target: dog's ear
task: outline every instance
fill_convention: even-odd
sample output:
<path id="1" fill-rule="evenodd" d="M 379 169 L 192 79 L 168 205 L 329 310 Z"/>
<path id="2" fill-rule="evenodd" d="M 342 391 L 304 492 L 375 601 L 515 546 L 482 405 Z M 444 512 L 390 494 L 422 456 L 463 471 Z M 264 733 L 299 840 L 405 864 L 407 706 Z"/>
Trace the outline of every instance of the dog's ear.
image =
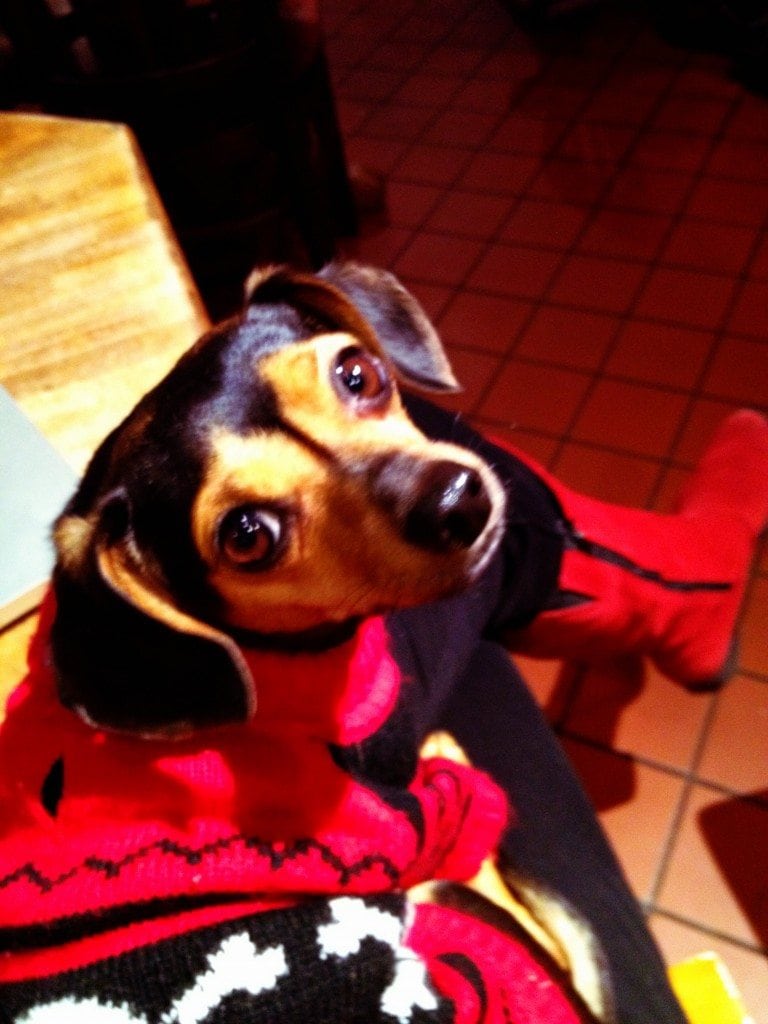
<path id="1" fill-rule="evenodd" d="M 230 637 L 179 609 L 164 588 L 142 563 L 132 536 L 130 499 L 121 488 L 102 498 L 86 516 L 67 508 L 53 530 L 59 555 L 54 575 L 56 613 L 51 634 L 52 652 L 61 701 L 96 726 L 154 737 L 174 737 L 188 734 L 195 729 L 246 720 L 255 710 L 254 683 L 241 653 Z"/>
<path id="2" fill-rule="evenodd" d="M 390 272 L 352 262 L 327 264 L 317 275 L 337 288 L 350 299 L 374 330 L 382 346 L 406 382 L 421 390 L 440 392 L 456 392 L 461 390 L 438 335 L 420 304 Z"/>
<path id="3" fill-rule="evenodd" d="M 246 306 L 293 300 L 307 310 L 368 339 L 370 344 L 386 353 L 404 381 L 417 389 L 436 392 L 455 392 L 461 390 L 436 331 L 418 302 L 390 272 L 349 262 L 328 264 L 316 276 L 300 273 L 281 267 L 258 268 L 248 278 L 245 288 Z"/>

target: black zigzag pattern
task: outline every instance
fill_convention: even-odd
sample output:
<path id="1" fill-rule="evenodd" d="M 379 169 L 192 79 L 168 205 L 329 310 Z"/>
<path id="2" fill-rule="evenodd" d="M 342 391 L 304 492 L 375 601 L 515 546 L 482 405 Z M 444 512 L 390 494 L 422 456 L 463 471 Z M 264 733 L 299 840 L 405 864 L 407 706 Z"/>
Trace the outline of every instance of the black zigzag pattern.
<path id="1" fill-rule="evenodd" d="M 257 837 L 234 834 L 198 847 L 190 847 L 165 838 L 137 848 L 118 859 L 103 858 L 95 855 L 88 856 L 79 864 L 56 876 L 50 876 L 40 870 L 31 862 L 26 862 L 0 879 L 0 892 L 21 881 L 31 882 L 42 893 L 48 893 L 73 879 L 82 872 L 97 874 L 108 880 L 117 879 L 125 868 L 158 853 L 183 860 L 190 866 L 200 865 L 208 858 L 241 845 L 244 849 L 252 851 L 269 862 L 270 870 L 277 871 L 290 861 L 299 859 L 314 851 L 337 873 L 339 886 L 347 886 L 352 879 L 378 866 L 394 884 L 400 879 L 400 870 L 391 859 L 381 854 L 368 854 L 348 863 L 330 847 L 314 838 L 301 838 L 289 844 L 274 845 Z"/>

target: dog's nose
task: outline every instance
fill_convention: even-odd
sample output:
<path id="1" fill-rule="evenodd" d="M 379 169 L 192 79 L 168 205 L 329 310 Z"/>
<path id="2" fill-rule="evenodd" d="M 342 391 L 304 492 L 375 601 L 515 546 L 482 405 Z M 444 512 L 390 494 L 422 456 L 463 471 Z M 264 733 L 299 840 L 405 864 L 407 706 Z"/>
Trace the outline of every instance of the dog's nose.
<path id="1" fill-rule="evenodd" d="M 484 530 L 491 513 L 491 500 L 480 475 L 475 469 L 450 461 L 440 461 L 432 464 L 422 473 L 404 520 L 404 533 L 407 540 L 420 547 L 439 552 L 460 548 L 469 548 Z"/>

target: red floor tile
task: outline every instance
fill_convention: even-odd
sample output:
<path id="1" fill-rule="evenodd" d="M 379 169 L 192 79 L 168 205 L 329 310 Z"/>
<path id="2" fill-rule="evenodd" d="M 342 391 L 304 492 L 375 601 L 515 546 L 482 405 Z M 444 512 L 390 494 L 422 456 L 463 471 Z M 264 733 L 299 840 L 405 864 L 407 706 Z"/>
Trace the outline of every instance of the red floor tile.
<path id="1" fill-rule="evenodd" d="M 725 138 L 719 141 L 707 161 L 706 169 L 708 174 L 756 183 L 768 183 L 768 163 L 766 159 L 766 146 L 758 142 Z"/>
<path id="2" fill-rule="evenodd" d="M 742 88 L 729 76 L 727 59 L 723 56 L 715 55 L 697 55 L 697 61 L 693 61 L 681 70 L 675 81 L 675 93 L 679 95 L 685 94 L 701 98 L 718 98 L 731 100 L 740 94 Z M 724 124 L 726 129 L 730 119 L 730 112 Z"/>
<path id="3" fill-rule="evenodd" d="M 584 120 L 625 125 L 639 125 L 645 122 L 657 102 L 657 98 L 653 93 L 633 91 L 622 87 L 617 88 L 614 82 L 601 90 L 591 99 L 584 111 Z"/>
<path id="4" fill-rule="evenodd" d="M 731 316 L 728 325 L 729 330 L 739 334 L 743 334 L 758 338 L 764 341 L 768 341 L 768 282 L 756 281 L 746 281 L 739 289 Z"/>
<path id="5" fill-rule="evenodd" d="M 420 143 L 411 147 L 403 157 L 395 162 L 394 177 L 399 180 L 444 186 L 450 185 L 471 158 L 472 153 L 471 149 L 449 146 L 433 146 Z"/>
<path id="6" fill-rule="evenodd" d="M 549 721 L 554 722 L 558 720 L 560 681 L 564 669 L 561 661 L 537 659 L 515 654 L 513 660 L 518 669 Z"/>
<path id="7" fill-rule="evenodd" d="M 498 243 L 489 247 L 467 280 L 468 287 L 476 289 L 486 290 L 500 294 L 525 298 L 538 299 L 543 295 L 559 263 L 560 254 L 553 252 Z"/>
<path id="8" fill-rule="evenodd" d="M 670 911 L 690 922 L 754 946 L 768 939 L 768 907 L 764 898 L 764 873 L 756 868 L 768 858 L 768 807 L 733 798 L 709 787 L 694 785 L 666 874 L 657 899 L 658 908 Z"/>
<path id="9" fill-rule="evenodd" d="M 571 118 L 585 102 L 585 91 L 581 88 L 568 85 L 553 84 L 549 86 L 542 86 L 529 91 L 518 105 L 518 110 L 524 114 L 546 118 Z"/>
<path id="10" fill-rule="evenodd" d="M 742 92 L 737 109 L 730 118 L 726 127 L 726 133 L 728 137 L 768 143 L 768 108 L 763 97 Z"/>
<path id="11" fill-rule="evenodd" d="M 385 267 L 389 266 L 408 243 L 412 237 L 412 231 L 405 228 L 384 226 L 373 224 L 368 224 L 357 238 L 345 240 L 342 247 L 342 254 L 346 257 L 378 266 Z"/>
<path id="12" fill-rule="evenodd" d="M 452 101 L 455 109 L 487 113 L 493 116 L 495 122 L 497 122 L 499 113 L 509 106 L 512 90 L 510 84 L 502 79 L 477 78 L 471 80 L 464 85 Z"/>
<path id="13" fill-rule="evenodd" d="M 566 430 L 585 394 L 589 383 L 589 377 L 584 374 L 512 359 L 503 368 L 486 399 L 477 411 L 483 417 L 501 424 L 514 425 L 552 435 L 560 434 Z"/>
<path id="14" fill-rule="evenodd" d="M 610 53 L 599 46 L 585 48 L 582 53 L 575 51 L 569 52 L 565 50 L 560 53 L 557 60 L 550 62 L 539 79 L 537 91 L 548 97 L 551 90 L 565 89 L 588 96 L 600 83 L 604 78 L 608 67 L 612 63 Z"/>
<path id="15" fill-rule="evenodd" d="M 606 501 L 638 507 L 646 507 L 660 474 L 660 464 L 653 459 L 623 454 L 574 441 L 567 441 L 554 463 L 554 469 L 560 479 L 574 489 Z M 604 438 L 610 442 L 610 434 Z"/>
<path id="16" fill-rule="evenodd" d="M 578 248 L 586 252 L 649 261 L 656 255 L 666 234 L 670 228 L 671 220 L 668 216 L 642 211 L 603 209 L 598 212 L 590 222 L 579 242 Z"/>
<path id="17" fill-rule="evenodd" d="M 393 97 L 394 102 L 407 105 L 433 107 L 442 107 L 450 101 L 462 87 L 463 80 L 459 77 L 454 76 L 427 74 L 417 71 L 396 91 Z"/>
<path id="18" fill-rule="evenodd" d="M 532 197 L 560 201 L 576 204 L 590 205 L 597 202 L 614 176 L 614 168 L 610 163 L 584 162 L 578 159 L 554 156 L 546 159 L 543 163 L 539 172 L 531 183 L 527 193 Z"/>
<path id="19" fill-rule="evenodd" d="M 430 216 L 427 225 L 428 229 L 452 233 L 474 238 L 485 239 L 494 235 L 509 213 L 513 200 L 506 197 L 456 189 L 444 197 Z"/>
<path id="20" fill-rule="evenodd" d="M 624 756 L 595 749 L 580 742 L 568 740 L 564 746 L 593 802 L 597 806 L 601 823 L 619 856 L 630 885 L 641 900 L 652 892 L 659 863 L 673 822 L 684 783 L 673 775 L 639 764 Z"/>
<path id="21" fill-rule="evenodd" d="M 488 145 L 490 149 L 504 152 L 543 156 L 551 151 L 557 141 L 563 133 L 567 122 L 561 120 L 536 118 L 515 112 L 508 115 L 491 138 Z"/>
<path id="22" fill-rule="evenodd" d="M 401 80 L 401 74 L 396 71 L 369 67 L 357 69 L 350 74 L 339 88 L 340 95 L 350 97 L 358 100 L 362 98 L 381 101 L 389 97 L 397 88 Z"/>
<path id="23" fill-rule="evenodd" d="M 396 181 L 389 181 L 386 187 L 386 207 L 388 223 L 393 226 L 404 228 L 413 228 L 422 224 L 442 192 L 433 186 Z"/>
<path id="24" fill-rule="evenodd" d="M 571 434 L 575 439 L 604 445 L 607 439 L 611 445 L 641 456 L 661 457 L 666 453 L 678 430 L 687 404 L 687 396 L 643 385 L 605 379 L 597 382 L 575 424 Z"/>
<path id="25" fill-rule="evenodd" d="M 419 281 L 412 281 L 404 277 L 400 277 L 401 282 L 421 304 L 428 317 L 433 323 L 437 321 L 453 295 L 453 290 L 448 286 L 427 283 Z"/>
<path id="26" fill-rule="evenodd" d="M 407 105 L 388 105 L 378 108 L 366 121 L 364 127 L 365 133 L 372 137 L 391 140 L 412 141 L 421 137 L 422 133 L 433 117 L 432 109 Z"/>
<path id="27" fill-rule="evenodd" d="M 698 136 L 684 135 L 678 132 L 658 129 L 643 134 L 634 147 L 631 157 L 631 164 L 643 167 L 664 170 L 675 170 L 685 172 L 695 172 L 701 168 L 708 153 L 710 144 L 706 136 Z"/>
<path id="28" fill-rule="evenodd" d="M 755 279 L 764 281 L 768 280 L 768 233 L 763 233 L 752 262 L 748 272 L 750 277 Z"/>
<path id="29" fill-rule="evenodd" d="M 339 97 L 336 106 L 337 116 L 343 134 L 349 135 L 356 131 L 370 115 L 372 104 L 367 101 L 357 101 L 349 98 Z"/>
<path id="30" fill-rule="evenodd" d="M 742 676 L 735 676 L 718 695 L 714 717 L 707 733 L 705 745 L 697 769 L 697 774 L 703 781 L 719 785 L 738 793 L 757 792 L 768 785 L 765 754 L 768 749 L 768 680 L 758 680 Z"/>
<path id="31" fill-rule="evenodd" d="M 413 278 L 446 285 L 456 285 L 461 282 L 482 251 L 481 243 L 468 239 L 461 239 L 451 235 L 433 232 L 421 232 L 414 239 L 398 259 L 394 267 L 396 273 Z"/>
<path id="32" fill-rule="evenodd" d="M 348 162 L 353 165 L 357 164 L 385 174 L 390 172 L 407 149 L 406 143 L 360 135 L 356 135 L 347 145 L 346 154 Z"/>
<path id="33" fill-rule="evenodd" d="M 498 377 L 500 361 L 492 356 L 475 350 L 464 349 L 453 346 L 447 346 L 447 353 L 455 375 L 463 391 L 457 394 L 436 396 L 436 400 L 445 408 L 468 414 L 475 410 L 480 400 L 494 381 Z"/>
<path id="34" fill-rule="evenodd" d="M 669 326 L 645 320 L 631 320 L 625 324 L 604 368 L 606 373 L 631 378 L 636 381 L 659 386 L 687 389 L 693 388 L 699 379 L 707 357 L 715 342 L 714 333 Z"/>
<path id="35" fill-rule="evenodd" d="M 557 149 L 558 155 L 566 158 L 587 161 L 616 163 L 622 159 L 630 147 L 636 140 L 637 134 L 634 128 L 621 125 L 600 124 L 588 121 L 581 121 L 572 127 Z"/>
<path id="36" fill-rule="evenodd" d="M 619 208 L 650 212 L 656 214 L 675 214 L 682 208 L 686 201 L 692 185 L 692 175 L 686 172 L 656 169 L 631 165 L 617 174 L 606 197 L 605 205 L 610 208 Z"/>
<path id="37" fill-rule="evenodd" d="M 500 237 L 505 241 L 525 245 L 556 249 L 566 249 L 574 242 L 588 215 L 587 209 L 581 206 L 553 201 L 542 201 L 523 199 L 518 205 L 504 227 Z"/>
<path id="38" fill-rule="evenodd" d="M 476 148 L 481 147 L 487 140 L 496 126 L 498 118 L 495 114 L 451 108 L 441 115 L 437 119 L 426 131 L 424 137 L 427 143 L 441 145 L 454 145 L 458 139 L 464 145 Z"/>
<path id="39" fill-rule="evenodd" d="M 674 459 L 692 468 L 698 461 L 719 424 L 736 408 L 736 404 L 702 397 L 693 401 L 682 430 L 675 443 L 672 453 Z"/>
<path id="40" fill-rule="evenodd" d="M 443 76 L 466 75 L 472 72 L 477 72 L 485 57 L 484 51 L 447 44 L 441 44 L 433 50 L 425 55 L 424 48 L 420 46 L 420 69 L 421 73 Z"/>
<path id="41" fill-rule="evenodd" d="M 729 277 L 660 266 L 652 272 L 636 304 L 636 314 L 641 317 L 658 319 L 695 328 L 714 329 L 721 325 L 734 289 L 734 281 Z"/>
<path id="42" fill-rule="evenodd" d="M 701 387 L 709 395 L 730 400 L 740 404 L 751 405 L 768 409 L 768 342 L 764 342 L 726 336 L 718 345 Z"/>
<path id="43" fill-rule="evenodd" d="M 531 304 L 521 300 L 494 296 L 463 290 L 455 298 L 446 309 L 438 324 L 441 336 L 446 343 L 481 349 L 487 352 L 502 354 L 510 350 L 520 329 L 530 315 Z"/>
<path id="44" fill-rule="evenodd" d="M 730 110 L 730 100 L 726 98 L 707 97 L 673 94 L 664 102 L 654 118 L 654 126 L 659 128 L 699 134 L 709 137 L 720 131 Z"/>
<path id="45" fill-rule="evenodd" d="M 752 583 L 749 590 L 744 614 L 741 622 L 739 654 L 739 666 L 742 671 L 758 674 L 763 678 L 768 678 L 768 646 L 765 641 L 768 636 L 768 578 L 761 574 Z"/>
<path id="46" fill-rule="evenodd" d="M 673 513 L 678 511 L 682 494 L 690 479 L 692 474 L 691 470 L 675 467 L 668 467 L 663 473 L 654 494 L 652 506 L 654 510 L 664 513 Z"/>
<path id="47" fill-rule="evenodd" d="M 540 75 L 543 66 L 547 59 L 532 47 L 522 49 L 511 47 L 510 49 L 492 50 L 485 58 L 477 69 L 475 77 L 483 79 L 500 79 L 506 82 L 517 83 L 526 83 Z"/>
<path id="48" fill-rule="evenodd" d="M 577 369 L 592 370 L 598 367 L 616 332 L 619 321 L 613 316 L 551 306 L 540 306 L 515 350 L 517 355 L 530 359 L 546 361 Z"/>
<path id="49" fill-rule="evenodd" d="M 602 92 L 630 98 L 637 96 L 650 97 L 656 104 L 662 94 L 667 92 L 675 74 L 664 67 L 648 61 L 633 59 L 629 54 L 619 62 L 602 87 Z"/>
<path id="50" fill-rule="evenodd" d="M 710 694 L 693 694 L 668 680 L 646 661 L 626 659 L 592 669 L 587 673 L 572 704 L 564 726 L 568 733 L 659 764 L 684 771 L 690 767 L 696 752 L 698 737 L 714 697 Z"/>
<path id="51" fill-rule="evenodd" d="M 560 270 L 549 292 L 549 296 L 552 301 L 581 308 L 617 313 L 628 311 L 641 285 L 646 269 L 642 264 L 623 260 L 582 255 L 571 255 Z"/>
<path id="52" fill-rule="evenodd" d="M 751 226 L 758 228 L 763 224 L 768 210 L 768 186 L 743 182 L 736 187 L 734 182 L 727 179 L 704 177 L 694 188 L 687 206 L 687 213 L 692 216 L 737 225 Z"/>
<path id="53" fill-rule="evenodd" d="M 423 47 L 418 44 L 400 40 L 391 42 L 381 40 L 366 54 L 365 59 L 369 66 L 386 70 L 396 68 L 401 71 L 409 70 L 415 72 L 421 70 L 423 59 Z M 398 102 L 401 95 L 399 90 L 392 95 L 393 102 Z M 371 31 L 367 29 L 366 36 L 371 39 Z"/>
<path id="54" fill-rule="evenodd" d="M 676 226 L 660 257 L 660 262 L 719 273 L 736 275 L 746 268 L 748 260 L 756 239 L 756 232 L 749 228 L 689 219 L 685 219 Z"/>
<path id="55" fill-rule="evenodd" d="M 513 196 L 522 194 L 539 168 L 540 162 L 537 157 L 528 155 L 485 151 L 477 153 L 471 160 L 458 183 L 461 188 L 482 190 L 494 193 Z"/>

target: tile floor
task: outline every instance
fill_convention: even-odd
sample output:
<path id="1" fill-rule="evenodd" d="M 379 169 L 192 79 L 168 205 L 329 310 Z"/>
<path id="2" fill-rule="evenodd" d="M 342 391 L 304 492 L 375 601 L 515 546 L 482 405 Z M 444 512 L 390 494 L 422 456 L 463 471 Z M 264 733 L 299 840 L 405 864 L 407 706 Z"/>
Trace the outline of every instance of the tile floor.
<path id="1" fill-rule="evenodd" d="M 667 509 L 719 417 L 740 404 L 768 406 L 768 103 L 729 80 L 724 59 L 684 51 L 664 43 L 629 3 L 605 10 L 589 30 L 540 44 L 525 35 L 496 0 L 323 0 L 329 53 L 349 160 L 384 175 L 387 211 L 366 221 L 361 238 L 347 247 L 360 258 L 393 268 L 422 301 L 441 330 L 466 390 L 454 404 L 481 426 L 504 433 L 571 483 L 606 499 Z M 706 949 L 721 952 L 759 1024 L 768 1022 L 768 555 L 764 551 L 750 590 L 737 676 L 719 694 L 691 695 L 647 667 L 626 664 L 595 670 L 525 660 L 522 667 L 580 771 L 669 961 Z"/>

